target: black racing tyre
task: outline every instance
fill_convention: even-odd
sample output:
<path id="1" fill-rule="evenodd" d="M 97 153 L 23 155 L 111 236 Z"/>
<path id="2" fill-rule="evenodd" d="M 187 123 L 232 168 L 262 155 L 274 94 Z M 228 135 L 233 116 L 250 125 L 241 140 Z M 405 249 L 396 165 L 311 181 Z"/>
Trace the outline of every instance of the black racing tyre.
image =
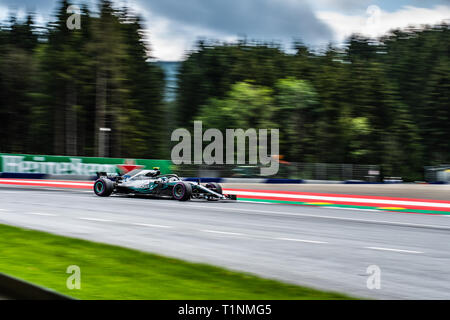
<path id="1" fill-rule="evenodd" d="M 223 194 L 222 186 L 218 183 L 212 182 L 207 184 L 207 188 L 208 188 L 217 193 L 222 194 Z"/>
<path id="2" fill-rule="evenodd" d="M 179 182 L 173 187 L 172 194 L 174 199 L 181 201 L 186 201 L 191 199 L 192 193 L 192 188 L 190 184 L 186 182 Z"/>
<path id="3" fill-rule="evenodd" d="M 111 180 L 104 178 L 99 178 L 94 184 L 94 191 L 97 196 L 106 197 L 110 196 L 112 193 L 114 189 L 114 184 Z"/>

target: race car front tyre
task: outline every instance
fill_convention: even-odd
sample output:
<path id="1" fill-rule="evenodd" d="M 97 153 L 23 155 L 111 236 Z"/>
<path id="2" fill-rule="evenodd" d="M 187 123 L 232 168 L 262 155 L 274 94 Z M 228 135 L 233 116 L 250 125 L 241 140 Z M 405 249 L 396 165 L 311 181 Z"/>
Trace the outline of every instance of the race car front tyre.
<path id="1" fill-rule="evenodd" d="M 223 194 L 222 186 L 220 184 L 213 182 L 206 184 L 206 186 L 209 190 L 210 189 L 215 192 L 219 194 Z"/>
<path id="2" fill-rule="evenodd" d="M 190 184 L 186 182 L 179 182 L 173 187 L 172 194 L 173 194 L 173 198 L 180 201 L 186 201 L 191 199 L 192 193 L 192 188 Z"/>
<path id="3" fill-rule="evenodd" d="M 99 178 L 94 184 L 94 191 L 97 196 L 106 197 L 110 196 L 112 193 L 114 189 L 114 184 L 111 180 L 103 178 Z"/>

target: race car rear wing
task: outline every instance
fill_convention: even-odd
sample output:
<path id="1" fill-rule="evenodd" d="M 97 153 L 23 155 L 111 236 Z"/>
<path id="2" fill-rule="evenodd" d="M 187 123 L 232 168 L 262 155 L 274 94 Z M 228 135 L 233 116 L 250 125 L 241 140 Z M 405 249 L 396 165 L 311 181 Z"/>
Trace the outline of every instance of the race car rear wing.
<path id="1" fill-rule="evenodd" d="M 114 181 L 116 181 L 123 178 L 122 177 L 120 174 L 111 175 L 108 175 L 107 172 L 96 172 L 97 178 L 97 179 L 104 178 Z"/>
<path id="2" fill-rule="evenodd" d="M 106 177 L 108 176 L 106 172 L 96 172 L 97 178 L 98 179 L 102 177 Z"/>

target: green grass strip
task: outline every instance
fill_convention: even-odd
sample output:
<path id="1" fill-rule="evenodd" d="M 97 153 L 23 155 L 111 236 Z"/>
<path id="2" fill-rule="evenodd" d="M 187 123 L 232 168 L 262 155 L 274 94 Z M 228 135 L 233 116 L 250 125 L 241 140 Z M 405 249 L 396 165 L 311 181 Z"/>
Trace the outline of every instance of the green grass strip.
<path id="1" fill-rule="evenodd" d="M 238 200 L 242 201 L 246 201 L 268 203 L 275 203 L 296 205 L 313 206 L 330 207 L 334 207 L 360 209 L 368 209 L 384 211 L 395 212 L 414 213 L 429 214 L 450 215 L 450 212 L 444 211 L 431 210 L 409 209 L 395 209 L 397 210 L 389 209 L 384 209 L 379 207 L 369 206 L 362 206 L 339 204 L 329 203 L 325 204 L 321 203 L 314 204 L 309 202 L 289 201 L 285 200 L 261 199 L 247 198 L 238 197 Z M 326 200 L 321 202 L 327 202 Z"/>
<path id="2" fill-rule="evenodd" d="M 8 274 L 80 299 L 234 299 L 350 299 L 350 297 L 337 293 L 321 291 L 262 278 L 249 274 L 231 271 L 221 268 L 203 264 L 196 264 L 130 249 L 60 236 L 0 224 L 0 272 Z M 81 289 L 68 290 L 66 286 L 67 279 L 70 275 L 65 272 L 70 265 L 78 265 L 81 270 Z"/>

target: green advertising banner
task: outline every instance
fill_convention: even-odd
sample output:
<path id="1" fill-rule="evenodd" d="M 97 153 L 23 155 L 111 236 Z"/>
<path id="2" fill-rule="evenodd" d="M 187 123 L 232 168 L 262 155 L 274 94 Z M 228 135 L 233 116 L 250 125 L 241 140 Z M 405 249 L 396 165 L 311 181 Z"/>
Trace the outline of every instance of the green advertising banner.
<path id="1" fill-rule="evenodd" d="M 0 172 L 17 173 L 35 173 L 59 175 L 94 175 L 98 172 L 106 172 L 109 174 L 120 172 L 118 165 L 136 165 L 143 166 L 143 169 L 151 169 L 154 167 L 159 167 L 162 174 L 166 174 L 171 173 L 171 161 L 167 160 L 130 159 L 118 158 L 81 157 L 73 156 L 57 156 L 37 155 L 15 154 L 6 154 L 0 153 Z"/>

